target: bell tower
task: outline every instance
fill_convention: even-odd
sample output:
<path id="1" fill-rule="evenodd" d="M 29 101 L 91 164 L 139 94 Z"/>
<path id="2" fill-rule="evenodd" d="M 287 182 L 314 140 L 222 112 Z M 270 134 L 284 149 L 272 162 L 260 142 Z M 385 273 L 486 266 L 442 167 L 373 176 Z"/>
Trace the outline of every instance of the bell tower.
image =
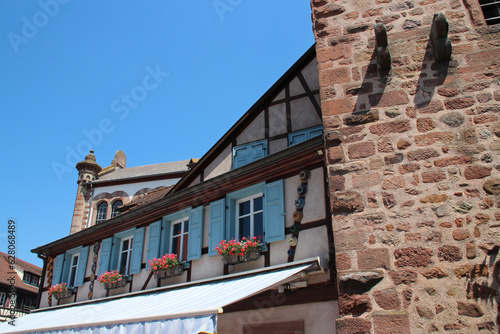
<path id="1" fill-rule="evenodd" d="M 92 193 L 91 182 L 95 180 L 98 174 L 102 169 L 100 165 L 96 163 L 96 158 L 92 149 L 90 152 L 85 158 L 85 160 L 77 163 L 76 168 L 79 173 L 77 182 L 78 186 L 73 215 L 70 233 L 71 234 L 85 229 L 88 217 L 90 201 Z"/>

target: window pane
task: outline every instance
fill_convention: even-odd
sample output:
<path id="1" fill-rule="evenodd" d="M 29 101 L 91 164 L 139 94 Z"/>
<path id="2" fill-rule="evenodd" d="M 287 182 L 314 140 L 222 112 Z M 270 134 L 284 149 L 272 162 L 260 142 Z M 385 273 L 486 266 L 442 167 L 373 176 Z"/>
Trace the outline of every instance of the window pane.
<path id="1" fill-rule="evenodd" d="M 239 203 L 239 216 L 245 215 L 250 213 L 250 201 L 247 201 Z"/>
<path id="2" fill-rule="evenodd" d="M 122 245 L 122 251 L 124 251 L 128 250 L 129 246 L 129 241 L 131 240 L 127 239 L 125 240 L 123 240 Z"/>
<path id="3" fill-rule="evenodd" d="M 181 232 L 182 224 L 180 223 L 173 225 L 172 232 L 173 235 L 177 235 L 181 234 Z"/>
<path id="4" fill-rule="evenodd" d="M 250 235 L 250 217 L 248 216 L 239 219 L 239 238 L 251 236 Z"/>
<path id="5" fill-rule="evenodd" d="M 188 220 L 184 222 L 184 233 L 188 232 L 189 230 L 189 220 Z"/>
<path id="6" fill-rule="evenodd" d="M 106 202 L 102 202 L 104 203 L 99 204 L 97 211 L 96 219 L 96 223 L 100 223 L 105 220 L 106 220 L 107 216 L 107 209 L 108 205 Z"/>
<path id="7" fill-rule="evenodd" d="M 254 232 L 253 236 L 263 236 L 263 213 L 261 212 L 254 215 Z"/>
<path id="8" fill-rule="evenodd" d="M 180 237 L 179 236 L 177 237 L 172 238 L 172 253 L 179 255 L 181 254 L 180 249 L 181 245 L 180 241 Z"/>
<path id="9" fill-rule="evenodd" d="M 125 274 L 127 273 L 126 269 L 127 263 L 128 254 L 129 253 L 125 252 L 121 254 L 120 265 L 119 271 L 120 273 Z"/>
<path id="10" fill-rule="evenodd" d="M 254 199 L 254 212 L 257 211 L 261 211 L 263 207 L 262 206 L 263 202 L 263 198 L 261 197 L 259 197 Z"/>

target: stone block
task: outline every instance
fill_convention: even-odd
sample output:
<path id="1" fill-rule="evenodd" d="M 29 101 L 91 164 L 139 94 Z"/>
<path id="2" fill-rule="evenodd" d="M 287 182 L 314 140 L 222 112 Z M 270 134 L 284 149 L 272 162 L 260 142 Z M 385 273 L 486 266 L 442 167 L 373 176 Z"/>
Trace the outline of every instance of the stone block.
<path id="1" fill-rule="evenodd" d="M 407 312 L 403 311 L 386 311 L 382 312 L 375 312 L 373 315 L 374 330 L 374 334 L 410 334 L 410 327 L 409 316 Z"/>
<path id="2" fill-rule="evenodd" d="M 366 231 L 362 230 L 354 230 L 352 231 L 341 231 L 335 232 L 335 247 L 336 251 L 356 250 L 365 248 L 366 243 L 368 239 Z"/>
<path id="3" fill-rule="evenodd" d="M 397 290 L 393 288 L 382 290 L 372 292 L 373 296 L 377 305 L 378 305 L 385 310 L 398 310 L 401 308 L 401 304 Z"/>
<path id="4" fill-rule="evenodd" d="M 361 142 L 363 143 L 358 143 L 350 145 L 348 148 L 348 155 L 350 159 L 359 159 L 364 158 L 375 155 L 375 144 L 372 142 Z"/>
<path id="5" fill-rule="evenodd" d="M 394 250 L 395 264 L 398 267 L 404 267 L 408 266 L 413 267 L 424 267 L 432 263 L 432 258 L 433 252 L 430 248 L 416 247 L 408 247 L 399 249 Z"/>
<path id="6" fill-rule="evenodd" d="M 391 263 L 388 248 L 367 248 L 357 252 L 358 266 L 361 269 L 377 269 L 379 268 L 390 269 Z"/>
<path id="7" fill-rule="evenodd" d="M 369 129 L 370 132 L 375 135 L 384 135 L 390 133 L 401 133 L 406 132 L 410 130 L 410 121 L 408 120 L 401 120 L 397 121 L 394 121 L 376 124 L 370 126 Z"/>

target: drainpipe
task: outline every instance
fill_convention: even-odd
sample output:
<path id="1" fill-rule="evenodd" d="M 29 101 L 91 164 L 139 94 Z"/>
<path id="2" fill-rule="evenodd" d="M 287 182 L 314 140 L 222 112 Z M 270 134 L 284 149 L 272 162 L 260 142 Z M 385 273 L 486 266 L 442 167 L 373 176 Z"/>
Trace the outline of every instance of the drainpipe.
<path id="1" fill-rule="evenodd" d="M 43 260 L 43 267 L 42 271 L 41 278 L 38 291 L 36 305 L 37 303 L 37 308 L 40 308 L 41 297 L 42 295 L 45 279 L 46 274 L 47 262 L 47 257 L 43 255 L 39 254 L 37 254 L 37 257 Z"/>

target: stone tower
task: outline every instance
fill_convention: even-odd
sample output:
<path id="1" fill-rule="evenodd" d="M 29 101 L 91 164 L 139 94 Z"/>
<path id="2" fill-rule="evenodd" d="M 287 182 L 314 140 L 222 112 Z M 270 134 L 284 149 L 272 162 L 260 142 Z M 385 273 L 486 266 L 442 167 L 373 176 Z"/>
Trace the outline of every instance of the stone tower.
<path id="1" fill-rule="evenodd" d="M 312 17 L 316 43 L 326 147 L 330 199 L 336 251 L 340 317 L 337 321 L 337 333 L 419 333 L 456 331 L 471 333 L 498 333 L 500 262 L 498 255 L 500 240 L 500 122 L 500 24 L 487 19 L 492 11 L 483 13 L 477 0 L 434 0 L 414 1 L 378 0 L 311 0 Z"/>
<path id="2" fill-rule="evenodd" d="M 76 168 L 79 173 L 77 182 L 78 186 L 77 193 L 71 227 L 70 234 L 83 230 L 86 226 L 89 212 L 89 207 L 92 193 L 90 183 L 96 179 L 98 174 L 102 170 L 101 166 L 96 163 L 96 158 L 92 149 L 89 154 L 85 158 L 85 160 L 77 163 Z"/>

